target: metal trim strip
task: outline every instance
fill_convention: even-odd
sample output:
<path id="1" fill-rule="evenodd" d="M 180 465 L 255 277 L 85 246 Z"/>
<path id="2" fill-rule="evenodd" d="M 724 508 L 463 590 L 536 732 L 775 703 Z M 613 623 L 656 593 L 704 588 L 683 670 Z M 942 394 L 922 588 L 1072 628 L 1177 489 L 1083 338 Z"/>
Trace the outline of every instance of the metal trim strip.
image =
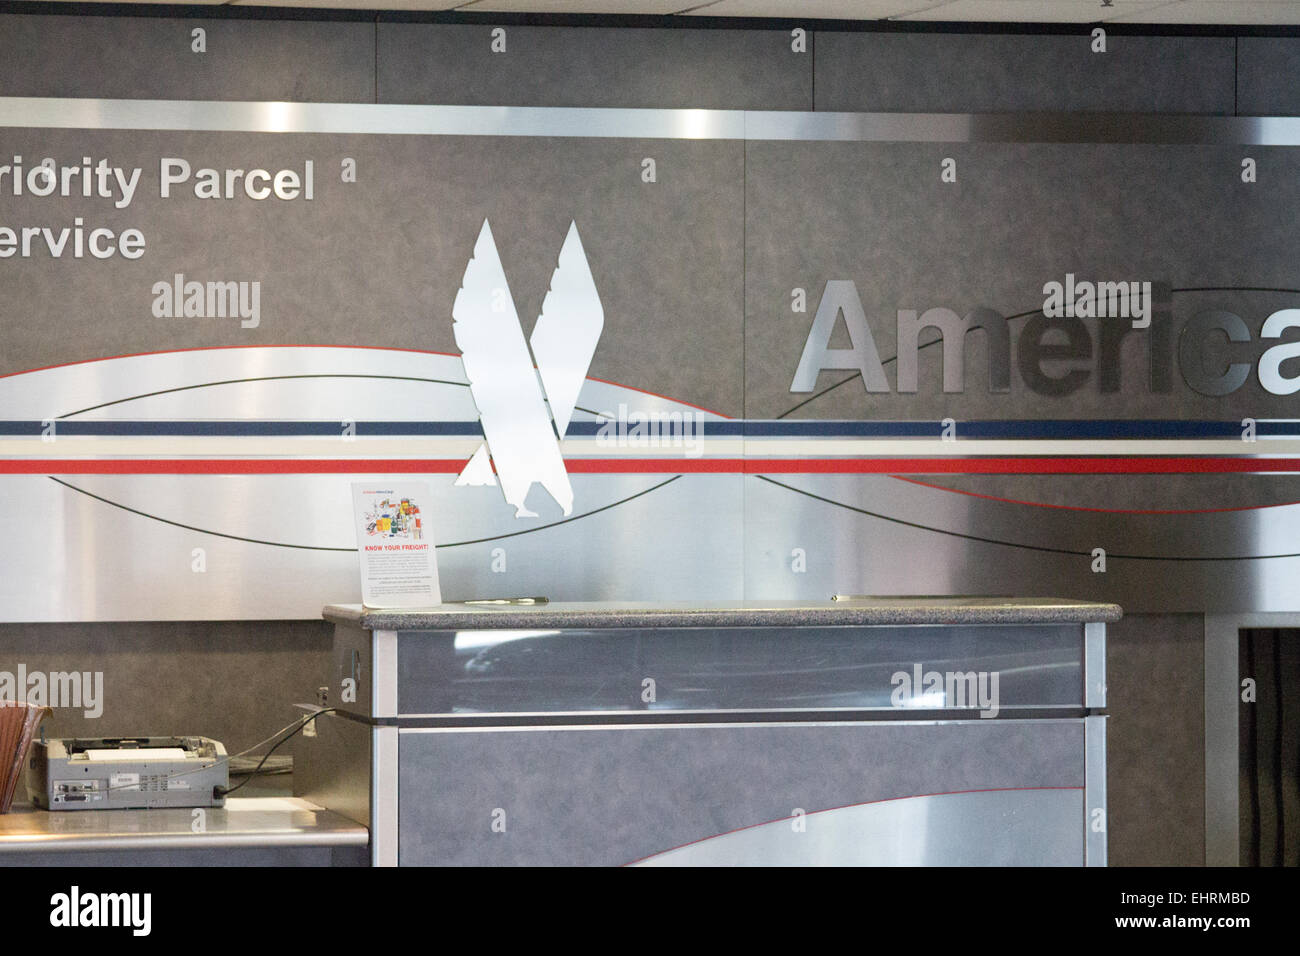
<path id="1" fill-rule="evenodd" d="M 0 127 L 15 127 L 285 133 L 495 136 L 602 138 L 738 140 L 744 137 L 744 117 L 740 111 L 689 109 L 630 109 L 290 103 L 269 101 L 247 102 L 0 97 Z"/>
<path id="2" fill-rule="evenodd" d="M 371 808 L 371 861 L 373 866 L 397 866 L 399 862 L 399 732 L 395 726 L 377 726 L 372 731 Z"/>
<path id="3" fill-rule="evenodd" d="M 1107 834 L 1108 822 L 1106 747 L 1106 716 L 1092 716 L 1084 718 L 1085 748 L 1085 769 L 1084 830 L 1084 866 L 1108 866 Z M 1097 810 L 1101 811 L 1101 829 L 1095 828 L 1092 813 Z"/>
<path id="4" fill-rule="evenodd" d="M 371 716 L 378 718 L 395 718 L 398 714 L 398 634 L 391 630 L 374 630 L 372 634 L 372 659 Z"/>
<path id="5" fill-rule="evenodd" d="M 1091 708 L 1102 708 L 1106 706 L 1106 627 L 1104 623 L 1097 622 L 1084 624 L 1084 706 Z"/>
<path id="6" fill-rule="evenodd" d="M 1137 143 L 1152 144 L 1300 146 L 1300 117 L 1246 117 L 1105 113 L 936 114 L 485 106 L 91 99 L 77 98 L 0 97 L 0 127 L 155 130 L 282 133 L 495 136 L 708 140 L 872 142 Z"/>
<path id="7" fill-rule="evenodd" d="M 839 720 L 785 721 L 739 721 L 662 723 L 589 723 L 488 726 L 404 727 L 395 728 L 399 734 L 486 733 L 519 733 L 549 731 L 587 731 L 715 729 L 726 728 L 772 728 L 776 727 L 805 728 L 884 726 L 894 727 L 952 725 L 994 726 L 1001 727 L 1011 724 L 1022 724 L 1035 727 L 1050 724 L 1080 724 L 1080 718 L 1027 718 L 1003 720 L 983 720 L 977 719 L 861 721 Z M 1089 721 L 1103 718 L 1083 718 L 1085 730 Z"/>
<path id="8" fill-rule="evenodd" d="M 996 114 L 779 112 L 745 112 L 745 138 L 751 140 L 882 142 L 911 142 L 1094 143 L 1300 145 L 1300 118 L 1106 113 L 1000 113 Z"/>
<path id="9" fill-rule="evenodd" d="M 400 713 L 395 722 L 401 728 L 428 726 L 458 727 L 467 726 L 520 726 L 526 721 L 550 721 L 558 725 L 577 722 L 595 725 L 615 724 L 728 723 L 815 723 L 830 720 L 842 723 L 898 723 L 974 721 L 980 716 L 977 708 L 919 711 L 911 708 L 869 707 L 849 708 L 820 707 L 802 711 L 788 707 L 704 710 L 699 709 L 638 711 L 634 710 L 490 711 L 467 713 Z M 978 718 L 982 722 L 1088 716 L 1084 707 L 1069 704 L 1021 704 L 1013 707 L 1003 706 L 995 718 Z M 386 718 L 386 723 L 394 724 L 394 719 Z"/>
<path id="10" fill-rule="evenodd" d="M 0 859 L 7 865 L 24 865 L 24 861 L 15 855 L 27 853 L 72 853 L 109 851 L 121 853 L 151 850 L 176 850 L 314 848 L 327 849 L 354 846 L 365 846 L 370 840 L 365 828 L 328 831 L 278 831 L 263 833 L 224 834 L 220 833 L 140 835 L 132 834 L 63 838 L 48 836 L 6 840 L 0 844 Z"/>

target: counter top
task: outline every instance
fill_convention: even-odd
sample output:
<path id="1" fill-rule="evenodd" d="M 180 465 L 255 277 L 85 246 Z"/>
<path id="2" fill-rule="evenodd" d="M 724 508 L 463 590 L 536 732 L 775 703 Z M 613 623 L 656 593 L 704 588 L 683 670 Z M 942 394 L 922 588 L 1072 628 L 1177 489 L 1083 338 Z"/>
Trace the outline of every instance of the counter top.
<path id="1" fill-rule="evenodd" d="M 325 620 L 372 630 L 389 631 L 566 628 L 738 627 L 803 626 L 940 625 L 1010 625 L 1107 623 L 1119 620 L 1123 612 L 1118 605 L 1057 598 L 856 596 L 827 602 L 699 603 L 668 604 L 628 602 L 509 604 L 479 604 L 449 603 L 418 609 L 370 609 L 357 605 L 329 605 L 322 610 Z"/>
<path id="2" fill-rule="evenodd" d="M 9 813 L 0 815 L 0 855 L 26 852 L 171 849 L 308 846 L 365 846 L 369 840 L 368 828 L 300 798 L 229 798 L 223 808 L 205 808 L 206 830 L 197 833 L 192 830 L 193 810 L 186 808 L 122 810 L 47 811 L 26 806 L 15 806 Z"/>

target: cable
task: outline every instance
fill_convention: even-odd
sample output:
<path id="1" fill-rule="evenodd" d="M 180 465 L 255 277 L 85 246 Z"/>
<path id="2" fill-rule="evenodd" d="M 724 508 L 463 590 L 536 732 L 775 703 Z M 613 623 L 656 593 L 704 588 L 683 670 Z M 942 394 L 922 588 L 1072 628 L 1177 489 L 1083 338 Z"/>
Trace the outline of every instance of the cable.
<path id="1" fill-rule="evenodd" d="M 292 722 L 278 730 L 265 739 L 236 754 L 228 755 L 200 768 L 205 770 L 226 763 L 236 758 L 245 756 L 273 741 L 282 734 L 288 733 L 287 740 L 316 718 L 327 713 L 337 712 L 337 708 L 323 708 Z M 173 772 L 160 778 L 166 780 L 199 772 L 193 769 L 186 769 Z M 140 789 L 138 784 L 121 784 L 115 787 L 108 787 L 105 792 Z"/>
<path id="2" fill-rule="evenodd" d="M 294 760 L 290 754 L 269 759 L 257 776 L 266 777 L 292 773 Z M 257 763 L 256 757 L 239 757 L 230 759 L 228 763 L 230 777 L 243 776 L 252 774 Z"/>
<path id="3" fill-rule="evenodd" d="M 267 751 L 258 764 L 244 781 L 228 789 L 214 786 L 214 795 L 224 798 L 244 786 L 257 775 L 268 758 L 281 746 L 305 728 L 305 726 L 323 714 L 335 712 L 337 708 L 325 708 L 314 712 L 302 718 L 292 730 Z"/>

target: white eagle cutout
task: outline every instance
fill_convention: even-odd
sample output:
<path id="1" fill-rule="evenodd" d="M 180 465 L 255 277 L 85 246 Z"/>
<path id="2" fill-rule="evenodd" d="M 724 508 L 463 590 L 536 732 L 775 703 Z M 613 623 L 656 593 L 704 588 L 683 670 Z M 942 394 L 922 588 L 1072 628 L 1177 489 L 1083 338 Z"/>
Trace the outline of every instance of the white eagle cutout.
<path id="1" fill-rule="evenodd" d="M 486 439 L 457 478 L 455 485 L 490 485 L 499 479 L 506 501 L 516 507 L 516 517 L 536 517 L 524 502 L 534 482 L 540 482 L 568 516 L 572 512 L 573 492 L 558 444 L 566 432 L 603 328 L 604 313 L 575 223 L 571 223 L 530 341 L 526 343 L 488 220 L 484 221 L 453 306 L 453 331 Z"/>

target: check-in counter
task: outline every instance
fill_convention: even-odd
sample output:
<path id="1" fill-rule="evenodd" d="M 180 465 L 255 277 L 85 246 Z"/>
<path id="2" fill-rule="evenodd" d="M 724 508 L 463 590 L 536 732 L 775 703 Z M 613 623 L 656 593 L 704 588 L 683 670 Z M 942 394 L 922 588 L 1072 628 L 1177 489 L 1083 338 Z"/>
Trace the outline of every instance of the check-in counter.
<path id="1" fill-rule="evenodd" d="M 330 605 L 336 674 L 314 736 L 300 741 L 296 756 L 295 792 L 370 827 L 372 862 L 379 865 L 630 864 L 1105 865 L 1105 624 L 1121 617 L 1118 606 L 1056 599 L 950 598 L 857 598 L 818 604 L 725 604 L 698 606 L 627 604 L 442 605 L 431 609 L 382 611 Z"/>

